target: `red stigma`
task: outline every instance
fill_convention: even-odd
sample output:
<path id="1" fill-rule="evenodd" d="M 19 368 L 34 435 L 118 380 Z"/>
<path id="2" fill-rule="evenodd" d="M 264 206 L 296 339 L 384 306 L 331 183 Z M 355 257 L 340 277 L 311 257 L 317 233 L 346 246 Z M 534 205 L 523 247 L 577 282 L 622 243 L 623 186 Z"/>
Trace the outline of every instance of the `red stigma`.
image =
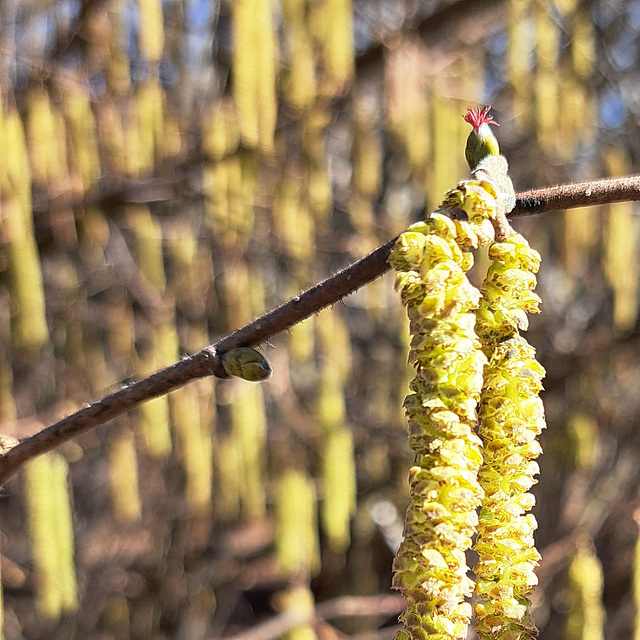
<path id="1" fill-rule="evenodd" d="M 474 131 L 478 130 L 482 124 L 501 126 L 488 114 L 491 109 L 490 105 L 481 109 L 479 108 L 475 110 L 471 108 L 468 109 L 466 114 L 462 118 L 473 127 Z"/>

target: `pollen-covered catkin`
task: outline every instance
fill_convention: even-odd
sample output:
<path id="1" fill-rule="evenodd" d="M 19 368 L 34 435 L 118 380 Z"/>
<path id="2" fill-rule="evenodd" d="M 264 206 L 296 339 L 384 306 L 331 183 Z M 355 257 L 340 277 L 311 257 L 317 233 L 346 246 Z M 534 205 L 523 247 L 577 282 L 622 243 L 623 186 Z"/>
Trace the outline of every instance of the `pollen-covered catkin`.
<path id="1" fill-rule="evenodd" d="M 465 559 L 477 522 L 476 510 L 483 494 L 477 480 L 477 472 L 482 460 L 481 443 L 474 431 L 477 404 L 482 386 L 482 370 L 486 362 L 474 329 L 479 294 L 464 274 L 472 265 L 472 255 L 463 250 L 477 243 L 477 237 L 468 223 L 459 223 L 436 212 L 401 235 L 390 257 L 390 263 L 397 271 L 396 286 L 407 309 L 412 337 L 409 360 L 416 370 L 416 375 L 410 386 L 412 392 L 405 401 L 410 443 L 416 454 L 416 461 L 410 472 L 411 502 L 406 515 L 404 538 L 394 564 L 394 584 L 407 598 L 407 608 L 401 617 L 405 625 L 397 638 L 465 638 L 472 607 L 464 600 L 473 590 Z"/>
<path id="2" fill-rule="evenodd" d="M 543 405 L 539 396 L 544 369 L 535 358 L 535 351 L 518 332 L 528 328 L 527 312 L 537 312 L 540 300 L 533 290 L 541 257 L 520 234 L 513 233 L 490 246 L 489 253 L 491 263 L 481 290 L 482 298 L 477 314 L 476 328 L 489 362 L 485 370 L 479 417 L 479 434 L 482 439 L 484 463 L 478 476 L 485 494 L 479 516 L 478 535 L 475 548 L 480 560 L 474 569 L 477 577 L 475 591 L 479 599 L 475 606 L 477 634 L 481 640 L 505 638 L 523 640 L 537 636 L 535 624 L 528 610 L 530 603 L 527 597 L 537 581 L 534 571 L 540 558 L 534 544 L 533 533 L 537 526 L 534 516 L 528 513 L 536 502 L 529 490 L 539 469 L 535 460 L 542 451 L 536 438 L 545 426 Z"/>

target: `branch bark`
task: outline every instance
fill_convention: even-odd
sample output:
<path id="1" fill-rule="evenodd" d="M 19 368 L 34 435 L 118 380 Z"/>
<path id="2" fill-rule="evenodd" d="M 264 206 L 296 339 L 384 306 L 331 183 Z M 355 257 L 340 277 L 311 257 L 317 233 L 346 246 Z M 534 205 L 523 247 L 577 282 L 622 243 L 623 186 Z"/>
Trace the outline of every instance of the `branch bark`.
<path id="1" fill-rule="evenodd" d="M 342 298 L 388 271 L 387 259 L 396 239 L 394 238 L 367 255 L 199 352 L 147 377 L 122 388 L 27 438 L 0 456 L 0 487 L 29 459 L 57 448 L 63 443 L 124 413 L 145 401 L 163 395 L 180 387 L 195 379 L 210 376 L 228 378 L 221 364 L 220 356 L 234 347 L 258 345 Z M 640 175 L 625 178 L 561 185 L 517 194 L 517 203 L 509 218 L 532 215 L 550 211 L 625 201 L 640 200 Z"/>

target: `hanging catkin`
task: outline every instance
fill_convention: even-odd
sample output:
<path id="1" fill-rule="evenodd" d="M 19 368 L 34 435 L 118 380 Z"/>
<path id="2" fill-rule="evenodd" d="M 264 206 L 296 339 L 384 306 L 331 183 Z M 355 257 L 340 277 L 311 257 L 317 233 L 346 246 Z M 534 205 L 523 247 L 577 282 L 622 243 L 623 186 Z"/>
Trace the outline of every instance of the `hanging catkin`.
<path id="1" fill-rule="evenodd" d="M 474 433 L 476 410 L 482 384 L 482 370 L 486 362 L 474 330 L 475 315 L 480 295 L 464 275 L 474 262 L 468 248 L 478 245 L 478 237 L 468 223 L 454 222 L 440 213 L 434 213 L 424 222 L 416 224 L 399 237 L 389 262 L 397 272 L 396 286 L 407 309 L 412 337 L 409 359 L 416 369 L 416 375 L 410 386 L 412 393 L 405 400 L 410 445 L 416 453 L 416 461 L 410 472 L 411 503 L 407 511 L 404 538 L 394 564 L 394 585 L 407 597 L 407 608 L 401 617 L 405 625 L 398 638 L 419 638 L 432 635 L 444 638 L 465 638 L 472 608 L 464 599 L 473 591 L 473 583 L 468 577 L 465 556 L 477 523 L 476 509 L 483 494 L 476 477 L 482 459 L 480 438 Z"/>
<path id="2" fill-rule="evenodd" d="M 483 465 L 478 476 L 485 493 L 479 518 L 478 535 L 475 548 L 480 560 L 474 569 L 477 576 L 476 630 L 480 639 L 502 637 L 510 634 L 523 639 L 536 637 L 537 631 L 528 610 L 528 595 L 537 581 L 534 571 L 540 558 L 534 544 L 533 533 L 537 526 L 535 518 L 528 513 L 535 501 L 529 490 L 539 469 L 534 460 L 541 452 L 537 437 L 545 426 L 543 405 L 539 397 L 544 370 L 535 358 L 535 351 L 518 332 L 527 328 L 526 312 L 538 312 L 539 298 L 533 293 L 540 257 L 519 234 L 515 233 L 489 247 L 489 256 L 492 261 L 481 290 L 483 295 L 476 327 L 489 361 L 486 369 L 481 401 L 479 433 L 483 441 Z"/>
<path id="3" fill-rule="evenodd" d="M 533 350 L 517 333 L 527 325 L 526 312 L 537 310 L 538 298 L 532 291 L 540 258 L 510 227 L 505 216 L 515 205 L 515 195 L 508 173 L 508 165 L 487 125 L 495 123 L 486 109 L 468 112 L 464 119 L 472 125 L 465 154 L 474 176 L 448 193 L 439 211 L 401 235 L 389 259 L 398 273 L 395 280 L 410 319 L 411 349 L 409 358 L 417 373 L 410 386 L 413 393 L 405 400 L 410 444 L 417 457 L 410 474 L 411 502 L 407 512 L 404 538 L 395 561 L 394 585 L 407 597 L 407 608 L 402 617 L 404 628 L 397 638 L 465 638 L 472 608 L 467 599 L 474 587 L 466 572 L 465 553 L 478 524 L 477 508 L 482 501 L 478 540 L 477 631 L 480 638 L 530 637 L 536 630 L 527 611 L 527 596 L 534 581 L 533 570 L 539 556 L 533 545 L 534 519 L 523 514 L 532 507 L 532 497 L 526 493 L 538 468 L 532 460 L 541 450 L 534 438 L 545 424 L 538 394 L 543 370 L 533 357 Z M 491 242 L 495 233 L 499 240 L 490 249 L 491 266 L 480 295 L 464 275 L 474 261 L 467 249 Z M 448 219 L 444 213 L 466 214 L 469 222 Z M 479 400 L 482 442 L 475 432 Z M 499 483 L 503 472 L 506 484 Z"/>

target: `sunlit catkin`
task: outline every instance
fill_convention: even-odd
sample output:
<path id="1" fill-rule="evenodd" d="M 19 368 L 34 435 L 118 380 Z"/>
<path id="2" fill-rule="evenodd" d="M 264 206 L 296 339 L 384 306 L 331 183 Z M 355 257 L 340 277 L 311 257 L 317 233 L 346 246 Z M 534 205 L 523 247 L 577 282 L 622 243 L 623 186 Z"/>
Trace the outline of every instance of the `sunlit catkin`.
<path id="1" fill-rule="evenodd" d="M 270 152 L 273 146 L 273 136 L 275 128 L 276 108 L 275 84 L 276 74 L 275 53 L 276 49 L 271 2 L 267 0 L 238 0 L 232 4 L 232 16 L 233 52 L 232 58 L 233 80 L 233 95 L 239 122 L 240 136 L 243 143 L 249 147 L 260 147 L 261 151 Z"/>
<path id="2" fill-rule="evenodd" d="M 316 100 L 316 66 L 313 49 L 313 42 L 306 23 L 305 16 L 308 4 L 307 0 L 284 0 L 282 4 L 282 10 L 288 58 L 288 69 L 284 77 L 284 97 L 293 107 L 301 110 L 310 106 Z"/>
<path id="3" fill-rule="evenodd" d="M 138 32 L 138 43 L 141 54 L 151 63 L 158 63 L 163 53 L 164 45 L 164 32 L 162 2 L 161 0 L 138 0 L 138 5 L 140 25 Z"/>
<path id="4" fill-rule="evenodd" d="M 640 510 L 636 509 L 633 515 L 635 521 L 638 528 L 636 532 L 636 536 L 633 559 L 632 572 L 632 588 L 634 608 L 633 631 L 633 640 L 640 640 Z"/>
<path id="5" fill-rule="evenodd" d="M 323 59 L 325 74 L 325 89 L 332 93 L 338 93 L 342 91 L 353 75 L 354 63 L 354 52 L 352 18 L 352 7 L 351 0 L 323 0 L 319 5 L 324 15 L 319 16 L 324 28 L 321 32 L 320 44 L 322 48 Z"/>
<path id="6" fill-rule="evenodd" d="M 476 605 L 476 630 L 480 639 L 509 637 L 532 638 L 538 634 L 528 610 L 530 603 L 527 597 L 538 580 L 534 572 L 540 558 L 534 544 L 533 533 L 538 523 L 529 512 L 536 501 L 529 491 L 539 470 L 535 459 L 542 452 L 537 439 L 545 425 L 543 404 L 539 397 L 544 370 L 535 358 L 535 351 L 519 333 L 528 327 L 527 313 L 537 312 L 540 299 L 533 291 L 541 257 L 520 234 L 513 233 L 491 245 L 489 252 L 491 263 L 481 290 L 482 296 L 476 328 L 489 362 L 485 369 L 480 411 L 479 435 L 482 439 L 484 461 L 478 477 L 485 493 L 479 517 L 478 535 L 475 547 L 479 560 L 474 570 L 477 576 L 475 592 L 479 599 Z"/>
<path id="7" fill-rule="evenodd" d="M 141 515 L 141 505 L 139 491 L 137 454 L 134 435 L 130 428 L 126 417 L 117 419 L 117 431 L 110 437 L 108 451 L 111 497 L 115 518 L 120 522 L 134 522 L 139 520 Z"/>
<path id="8" fill-rule="evenodd" d="M 235 471 L 240 478 L 241 515 L 248 520 L 259 519 L 265 514 L 265 499 L 264 476 L 266 460 L 265 448 L 266 444 L 266 420 L 263 393 L 260 385 L 237 380 L 233 390 L 234 396 L 231 405 L 232 436 L 240 458 L 240 465 Z"/>
<path id="9" fill-rule="evenodd" d="M 471 616 L 471 605 L 464 600 L 473 591 L 473 584 L 467 575 L 465 552 L 470 546 L 477 522 L 476 510 L 483 494 L 476 477 L 482 460 L 480 439 L 474 432 L 476 409 L 482 385 L 482 370 L 486 361 L 475 333 L 475 312 L 480 295 L 464 275 L 473 263 L 472 255 L 460 249 L 458 242 L 466 249 L 477 240 L 470 228 L 434 212 L 426 221 L 415 224 L 399 238 L 390 256 L 390 264 L 396 271 L 396 287 L 407 310 L 412 338 L 409 359 L 417 372 L 410 386 L 412 393 L 405 400 L 410 445 L 416 454 L 416 461 L 410 472 L 411 502 L 406 514 L 404 538 L 395 560 L 393 585 L 407 597 L 407 610 L 401 615 L 405 628 L 396 635 L 399 640 L 430 637 L 464 639 Z"/>
<path id="10" fill-rule="evenodd" d="M 140 426 L 144 441 L 144 447 L 148 454 L 157 458 L 166 458 L 172 450 L 172 441 L 170 427 L 170 418 L 168 400 L 166 396 L 162 396 L 147 401 L 141 404 L 138 411 L 140 419 Z M 159 348 L 158 344 L 152 346 L 139 356 L 138 375 L 142 377 L 155 372 L 161 367 L 158 361 L 158 356 L 154 351 L 154 347 Z"/>
<path id="11" fill-rule="evenodd" d="M 212 474 L 212 438 L 207 424 L 202 424 L 197 387 L 192 385 L 181 388 L 172 394 L 171 403 L 172 415 L 177 447 L 180 457 L 185 476 L 185 492 L 190 511 L 195 514 L 207 513 L 211 508 Z"/>
<path id="12" fill-rule="evenodd" d="M 138 134 L 140 142 L 139 150 L 140 154 L 139 164 L 142 169 L 148 172 L 152 171 L 156 161 L 160 159 L 160 149 L 163 139 L 166 134 L 164 124 L 164 98 L 157 74 L 138 86 L 136 94 L 137 120 Z"/>
<path id="13" fill-rule="evenodd" d="M 608 204 L 603 261 L 604 272 L 614 295 L 613 315 L 614 325 L 619 331 L 629 331 L 635 326 L 638 313 L 637 289 L 640 273 L 637 263 L 639 233 L 634 207 L 630 201 Z M 614 177 L 626 175 L 629 170 L 629 162 L 622 149 L 609 148 L 605 150 L 605 157 L 609 174 Z"/>
<path id="14" fill-rule="evenodd" d="M 8 271 L 10 280 L 9 288 L 13 309 L 11 324 L 13 346 L 30 351 L 35 351 L 48 341 L 48 336 L 43 285 L 38 251 L 34 234 L 33 219 L 31 204 L 31 177 L 24 131 L 17 110 L 11 110 L 5 113 L 1 124 L 3 128 L 5 147 L 7 151 L 6 160 L 4 164 L 8 189 L 4 192 L 0 208 L 6 231 Z"/>
<path id="15" fill-rule="evenodd" d="M 578 538 L 578 548 L 569 565 L 568 574 L 569 609 L 566 622 L 565 635 L 566 640 L 604 640 L 604 626 L 606 615 L 604 604 L 602 600 L 604 581 L 602 566 L 595 553 L 592 541 L 587 538 Z"/>
<path id="16" fill-rule="evenodd" d="M 58 454 L 46 454 L 33 459 L 24 465 L 24 473 L 27 515 L 31 548 L 36 575 L 36 608 L 41 615 L 52 620 L 57 619 L 61 613 L 75 609 L 77 605 L 77 591 L 73 558 L 73 532 L 67 482 L 67 462 Z"/>
<path id="17" fill-rule="evenodd" d="M 57 580 L 59 585 L 61 606 L 61 612 L 67 612 L 75 610 L 78 605 L 78 599 L 74 555 L 74 537 L 72 511 L 69 497 L 68 478 L 69 464 L 61 454 L 51 454 L 51 476 L 49 480 L 52 486 L 53 512 L 53 518 L 57 547 Z"/>
<path id="18" fill-rule="evenodd" d="M 355 512 L 356 502 L 356 486 L 354 453 L 352 435 L 346 423 L 346 411 L 344 393 L 344 376 L 340 370 L 340 362 L 326 359 L 321 368 L 315 415 L 317 424 L 322 440 L 322 476 L 324 488 L 324 496 L 321 513 L 321 523 L 330 547 L 337 552 L 342 552 L 348 547 L 350 540 L 350 521 Z"/>
<path id="19" fill-rule="evenodd" d="M 320 558 L 318 534 L 316 490 L 313 481 L 303 472 L 288 468 L 281 474 L 276 483 L 276 554 L 279 566 L 286 574 L 294 576 L 314 576 L 320 568 Z"/>
<path id="20" fill-rule="evenodd" d="M 281 636 L 282 640 L 317 640 L 317 636 L 312 623 L 315 609 L 315 601 L 313 593 L 308 585 L 301 584 L 292 587 L 275 595 L 274 599 L 274 603 L 278 611 L 283 615 L 288 615 L 305 621 L 289 630 Z"/>
<path id="21" fill-rule="evenodd" d="M 95 184 L 100 176 L 100 161 L 98 149 L 98 142 L 96 136 L 96 122 L 92 110 L 88 91 L 78 83 L 70 84 L 65 89 L 63 97 L 64 103 L 64 112 L 67 123 L 67 128 L 70 137 L 74 169 L 81 181 L 83 189 L 87 190 Z"/>

